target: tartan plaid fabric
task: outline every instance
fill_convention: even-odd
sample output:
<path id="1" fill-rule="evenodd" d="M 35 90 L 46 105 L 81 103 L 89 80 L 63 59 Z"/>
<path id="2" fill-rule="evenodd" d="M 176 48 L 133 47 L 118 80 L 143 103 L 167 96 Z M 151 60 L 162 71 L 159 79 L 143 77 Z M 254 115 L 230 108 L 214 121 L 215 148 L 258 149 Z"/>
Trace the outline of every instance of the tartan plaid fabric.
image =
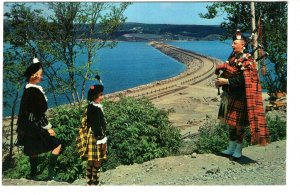
<path id="1" fill-rule="evenodd" d="M 232 68 L 235 67 L 240 66 L 243 71 L 243 75 L 245 80 L 246 101 L 237 100 L 229 96 L 227 111 L 226 123 L 233 126 L 239 125 L 244 126 L 250 125 L 251 140 L 251 144 L 257 144 L 266 145 L 269 141 L 269 131 L 267 127 L 262 100 L 262 92 L 257 69 L 256 68 L 256 64 L 254 60 L 250 54 L 244 54 L 239 58 L 235 59 L 233 58 L 229 60 L 233 66 L 231 66 L 227 63 L 222 64 L 218 66 L 216 70 L 216 74 L 221 70 L 223 70 L 223 76 L 232 77 L 238 70 L 238 68 Z"/>
<path id="2" fill-rule="evenodd" d="M 233 98 L 229 96 L 227 109 L 227 113 L 226 120 L 225 120 L 228 125 L 235 126 L 239 126 L 244 127 L 249 125 L 247 111 L 246 113 L 247 108 L 246 99 L 245 101 L 234 98 Z"/>
<path id="3" fill-rule="evenodd" d="M 87 128 L 87 109 L 86 109 L 83 115 L 81 122 L 81 128 L 80 126 L 78 134 L 76 138 L 76 142 L 77 150 L 80 156 L 81 157 L 83 158 L 86 152 L 87 148 L 89 133 L 90 135 L 91 130 Z"/>
<path id="4" fill-rule="evenodd" d="M 85 158 L 89 161 L 96 161 L 105 160 L 106 158 L 106 154 L 103 155 L 103 153 L 101 149 L 101 145 L 103 144 L 98 144 L 97 146 L 95 136 L 91 133 L 88 139 L 87 149 L 84 155 Z"/>
<path id="5" fill-rule="evenodd" d="M 254 63 L 249 63 L 244 65 L 245 69 L 243 73 L 245 80 L 246 93 L 248 117 L 249 118 L 251 137 L 251 143 L 254 144 L 266 145 L 269 141 L 269 131 L 267 127 L 265 115 L 263 106 L 262 97 L 262 91 L 259 79 L 258 72 L 256 68 L 256 64 Z"/>
<path id="6" fill-rule="evenodd" d="M 221 77 L 226 78 L 230 78 L 236 75 L 238 71 L 238 68 L 235 66 L 231 66 L 227 63 L 229 62 L 224 62 L 226 63 L 221 64 L 216 67 L 216 71 L 215 72 L 218 76 L 220 72 L 221 69 L 223 72 L 222 74 Z"/>

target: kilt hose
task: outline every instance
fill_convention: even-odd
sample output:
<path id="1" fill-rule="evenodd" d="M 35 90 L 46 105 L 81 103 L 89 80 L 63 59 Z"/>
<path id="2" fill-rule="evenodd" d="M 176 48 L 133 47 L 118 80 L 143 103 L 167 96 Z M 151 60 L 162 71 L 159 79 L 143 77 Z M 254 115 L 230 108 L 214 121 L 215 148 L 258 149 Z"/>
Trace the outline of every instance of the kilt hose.
<path id="1" fill-rule="evenodd" d="M 98 144 L 97 146 L 95 137 L 92 132 L 88 138 L 88 140 L 87 149 L 84 156 L 84 159 L 88 161 L 95 161 L 106 160 L 106 152 L 104 155 L 104 153 L 101 149 L 101 145 L 103 144 Z"/>

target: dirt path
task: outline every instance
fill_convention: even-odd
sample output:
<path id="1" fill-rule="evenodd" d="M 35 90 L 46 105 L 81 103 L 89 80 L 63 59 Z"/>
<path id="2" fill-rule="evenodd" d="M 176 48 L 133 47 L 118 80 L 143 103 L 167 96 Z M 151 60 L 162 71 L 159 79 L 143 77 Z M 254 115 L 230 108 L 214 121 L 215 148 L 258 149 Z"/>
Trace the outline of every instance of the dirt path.
<path id="1" fill-rule="evenodd" d="M 141 164 L 136 164 L 125 166 L 120 166 L 115 169 L 101 173 L 101 185 L 106 186 L 124 185 L 153 186 L 155 185 L 162 186 L 166 185 L 171 186 L 181 185 L 182 186 L 189 186 L 194 185 L 198 186 L 205 185 L 286 185 L 286 163 L 285 161 L 286 141 L 279 141 L 272 143 L 265 147 L 257 146 L 251 146 L 243 149 L 243 158 L 236 162 L 224 157 L 217 156 L 213 154 L 199 154 L 176 156 L 155 159 Z M 71 184 L 62 182 L 57 182 L 51 181 L 47 182 L 26 180 L 27 179 L 3 179 L 3 185 L 79 185 L 86 185 L 84 179 L 80 179 Z"/>

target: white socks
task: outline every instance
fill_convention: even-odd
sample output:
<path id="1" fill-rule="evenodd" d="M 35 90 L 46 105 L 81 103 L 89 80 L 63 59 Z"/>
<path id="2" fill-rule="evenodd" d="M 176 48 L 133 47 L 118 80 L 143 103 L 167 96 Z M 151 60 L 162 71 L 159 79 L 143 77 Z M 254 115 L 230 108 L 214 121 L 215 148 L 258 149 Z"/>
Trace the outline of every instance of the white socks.
<path id="1" fill-rule="evenodd" d="M 240 158 L 242 155 L 242 144 L 236 144 L 236 147 L 234 152 L 232 156 L 232 157 L 236 158 Z"/>
<path id="2" fill-rule="evenodd" d="M 237 144 L 236 141 L 229 141 L 229 144 L 227 149 L 221 152 L 224 153 L 222 154 L 229 155 L 230 156 L 234 154 L 236 149 Z"/>

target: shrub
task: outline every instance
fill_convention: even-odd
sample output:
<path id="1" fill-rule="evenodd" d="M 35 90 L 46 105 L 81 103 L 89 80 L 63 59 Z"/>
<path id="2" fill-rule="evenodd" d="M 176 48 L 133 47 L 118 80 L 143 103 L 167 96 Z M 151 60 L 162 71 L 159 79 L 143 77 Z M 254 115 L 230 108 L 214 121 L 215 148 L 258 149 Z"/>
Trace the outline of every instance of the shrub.
<path id="1" fill-rule="evenodd" d="M 211 120 L 207 120 L 203 125 L 199 127 L 199 137 L 196 143 L 197 147 L 197 153 L 217 153 L 227 147 L 228 141 L 228 131 L 226 125 L 221 125 L 223 124 L 216 123 Z M 286 121 L 281 119 L 278 115 L 274 117 L 267 116 L 266 118 L 269 131 L 270 135 L 270 142 L 272 142 L 286 139 Z M 245 138 L 243 142 L 243 147 L 249 146 L 251 142 L 250 130 L 248 126 L 245 130 Z"/>
<path id="2" fill-rule="evenodd" d="M 103 169 L 105 170 L 113 168 L 120 164 L 126 164 L 141 163 L 155 158 L 167 156 L 178 152 L 180 147 L 180 138 L 181 138 L 179 130 L 171 126 L 170 121 L 169 123 L 167 112 L 158 109 L 147 99 L 143 98 L 143 99 L 126 98 L 122 97 L 119 102 L 107 102 L 106 107 L 109 111 L 104 113 L 108 122 L 107 131 L 109 141 L 108 142 L 108 161 L 104 164 Z"/>
<path id="3" fill-rule="evenodd" d="M 272 142 L 286 139 L 286 120 L 283 119 L 279 116 L 278 115 L 272 116 L 267 115 L 266 119 L 267 121 L 267 126 L 269 130 L 270 138 L 270 142 Z M 249 127 L 246 129 L 245 144 L 250 145 L 251 136 L 250 133 Z"/>
<path id="4" fill-rule="evenodd" d="M 225 125 L 213 122 L 212 120 L 207 119 L 205 123 L 201 126 L 199 128 L 199 137 L 196 143 L 197 147 L 197 152 L 200 153 L 218 153 L 218 152 L 226 147 L 228 142 L 228 131 Z"/>
<path id="5" fill-rule="evenodd" d="M 114 102 L 110 101 L 104 102 L 105 106 L 105 114 L 108 125 L 107 127 L 108 143 L 107 160 L 103 165 L 103 171 L 111 169 L 123 164 L 141 163 L 155 158 L 167 156 L 177 152 L 180 147 L 180 134 L 179 130 L 171 126 L 166 111 L 158 110 L 148 99 L 121 98 L 120 101 Z M 58 158 L 57 166 L 56 170 L 58 179 L 62 181 L 71 182 L 78 178 L 82 178 L 85 174 L 85 162 L 81 160 L 77 152 L 75 141 L 80 126 L 81 120 L 85 107 L 66 107 L 64 106 L 53 109 L 51 115 L 52 117 L 51 122 L 57 134 L 62 143 L 62 151 Z M 29 158 L 21 153 L 15 159 L 15 163 L 13 168 L 8 170 L 4 173 L 5 177 L 16 178 L 26 177 L 30 173 Z M 47 170 L 49 153 L 39 155 L 39 163 L 38 170 L 41 175 L 47 177 Z"/>
<path id="6" fill-rule="evenodd" d="M 273 117 L 267 116 L 267 125 L 269 129 L 270 135 L 270 140 L 271 142 L 281 140 L 285 140 L 286 138 L 286 121 L 281 119 L 280 117 L 276 115 L 277 116 Z"/>
<path id="7" fill-rule="evenodd" d="M 60 139 L 62 146 L 61 154 L 58 157 L 57 169 L 56 170 L 58 179 L 64 181 L 71 182 L 75 180 L 79 177 L 82 177 L 85 173 L 85 164 L 80 158 L 77 152 L 77 149 L 75 141 L 76 137 L 78 134 L 79 127 L 81 126 L 81 118 L 83 114 L 85 107 L 81 107 L 77 106 L 78 107 L 57 107 L 53 112 L 53 118 L 51 122 L 53 126 L 57 131 L 57 138 Z"/>
<path id="8" fill-rule="evenodd" d="M 12 179 L 24 178 L 28 176 L 29 176 L 30 172 L 29 157 L 25 155 L 21 152 L 20 154 L 18 151 L 16 155 L 15 153 L 15 158 L 13 158 L 13 161 L 11 165 L 12 168 L 5 170 L 3 176 L 6 178 L 14 178 Z M 42 179 L 47 177 L 47 171 L 46 167 L 48 166 L 47 161 L 48 163 L 48 154 L 41 154 L 43 155 L 39 155 L 38 160 L 39 163 L 37 169 L 40 176 L 39 178 Z"/>

